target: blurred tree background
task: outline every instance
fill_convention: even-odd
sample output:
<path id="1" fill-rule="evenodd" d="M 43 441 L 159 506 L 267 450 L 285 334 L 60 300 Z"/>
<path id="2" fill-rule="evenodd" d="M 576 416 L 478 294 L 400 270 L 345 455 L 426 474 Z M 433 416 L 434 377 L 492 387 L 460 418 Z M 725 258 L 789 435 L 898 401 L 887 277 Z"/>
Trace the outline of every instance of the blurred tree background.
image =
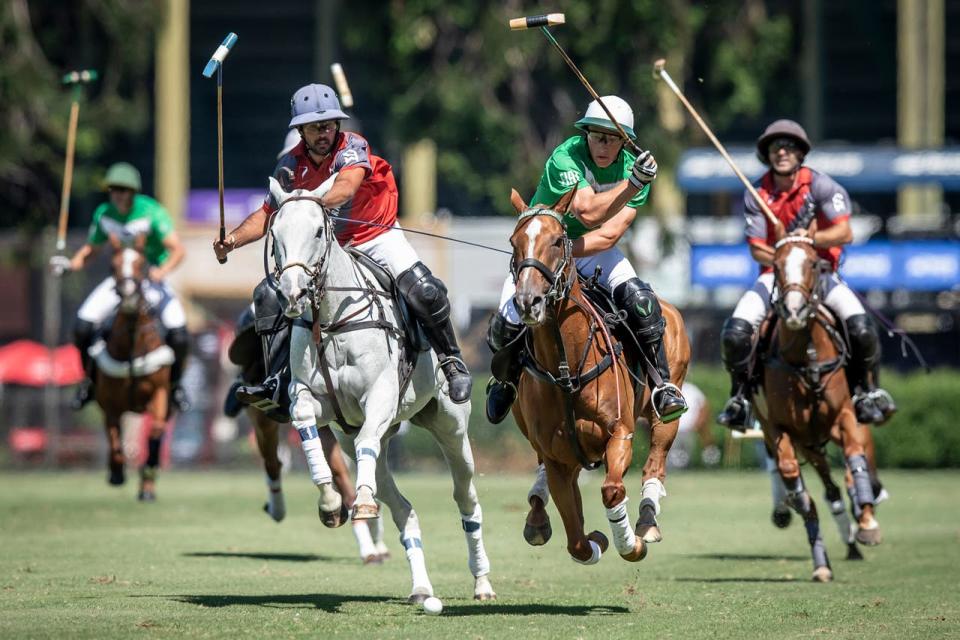
<path id="1" fill-rule="evenodd" d="M 153 112 L 151 95 L 154 27 L 163 2 L 138 0 L 79 0 L 29 3 L 25 0 L 5 0 L 0 7 L 0 125 L 0 202 L 0 227 L 18 227 L 31 235 L 46 225 L 56 224 L 63 174 L 71 93 L 60 84 L 63 74 L 68 70 L 91 68 L 99 70 L 100 79 L 85 88 L 81 98 L 73 187 L 75 195 L 96 192 L 100 168 L 89 160 L 97 158 L 124 136 L 135 137 L 148 129 Z"/>

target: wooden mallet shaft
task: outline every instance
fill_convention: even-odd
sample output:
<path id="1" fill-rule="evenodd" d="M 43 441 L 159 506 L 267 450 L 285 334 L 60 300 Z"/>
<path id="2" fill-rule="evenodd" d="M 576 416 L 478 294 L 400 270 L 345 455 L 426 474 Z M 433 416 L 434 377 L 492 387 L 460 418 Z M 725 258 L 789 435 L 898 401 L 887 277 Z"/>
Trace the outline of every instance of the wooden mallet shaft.
<path id="1" fill-rule="evenodd" d="M 72 71 L 64 75 L 62 79 L 63 85 L 74 85 L 74 93 L 69 116 L 64 174 L 58 223 L 56 246 L 57 252 L 64 252 L 69 212 L 69 204 L 72 187 L 72 177 L 74 166 L 75 145 L 78 123 L 80 91 L 80 86 L 96 80 L 98 75 L 95 70 L 82 70 L 80 71 Z"/>
<path id="2" fill-rule="evenodd" d="M 742 172 L 709 127 L 690 103 L 665 69 L 666 59 L 659 59 L 654 62 L 653 72 L 654 78 L 663 80 L 685 107 L 716 148 L 757 203 L 770 223 L 776 227 L 783 224 L 778 220 L 769 207 L 750 182 Z"/>

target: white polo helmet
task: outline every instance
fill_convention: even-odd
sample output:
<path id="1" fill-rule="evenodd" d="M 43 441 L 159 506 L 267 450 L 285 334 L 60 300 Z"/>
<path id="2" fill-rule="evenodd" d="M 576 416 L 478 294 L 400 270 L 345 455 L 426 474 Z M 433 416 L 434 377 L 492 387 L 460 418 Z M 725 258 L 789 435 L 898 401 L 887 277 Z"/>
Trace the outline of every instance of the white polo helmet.
<path id="1" fill-rule="evenodd" d="M 635 139 L 636 135 L 634 131 L 634 114 L 628 103 L 620 97 L 613 95 L 608 95 L 601 98 L 606 107 L 631 139 Z M 585 115 L 574 124 L 578 129 L 586 131 L 588 127 L 598 127 L 616 132 L 616 127 L 598 102 L 594 100 L 588 105 Z"/>

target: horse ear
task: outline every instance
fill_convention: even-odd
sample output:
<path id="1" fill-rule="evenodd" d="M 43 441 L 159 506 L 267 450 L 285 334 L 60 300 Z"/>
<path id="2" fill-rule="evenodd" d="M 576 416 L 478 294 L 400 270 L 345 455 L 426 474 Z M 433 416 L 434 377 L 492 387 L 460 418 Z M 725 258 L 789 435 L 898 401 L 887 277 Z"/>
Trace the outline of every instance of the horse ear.
<path id="1" fill-rule="evenodd" d="M 283 202 L 289 194 L 285 191 L 283 189 L 279 181 L 270 175 L 269 180 L 269 187 L 271 195 L 278 208 L 283 204 Z"/>
<path id="2" fill-rule="evenodd" d="M 567 212 L 574 198 L 578 188 L 578 185 L 576 185 L 563 195 L 557 203 L 553 205 L 552 209 L 557 213 L 563 214 Z"/>
<path id="3" fill-rule="evenodd" d="M 510 199 L 511 203 L 514 207 L 518 214 L 521 213 L 528 208 L 526 204 L 516 189 L 511 189 L 511 194 Z"/>

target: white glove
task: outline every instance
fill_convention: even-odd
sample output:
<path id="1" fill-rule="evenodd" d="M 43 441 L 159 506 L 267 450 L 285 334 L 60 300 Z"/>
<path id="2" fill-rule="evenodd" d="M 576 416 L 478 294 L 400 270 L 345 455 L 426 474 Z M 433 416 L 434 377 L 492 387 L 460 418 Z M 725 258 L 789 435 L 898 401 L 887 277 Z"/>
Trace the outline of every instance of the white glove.
<path id="1" fill-rule="evenodd" d="M 648 150 L 640 154 L 637 158 L 633 166 L 631 174 L 628 178 L 632 185 L 639 189 L 644 186 L 653 182 L 657 175 L 658 166 L 656 161 L 651 152 Z"/>
<path id="2" fill-rule="evenodd" d="M 50 258 L 49 264 L 52 271 L 56 276 L 60 276 L 65 272 L 72 270 L 71 261 L 68 257 L 61 255 L 55 255 Z"/>

